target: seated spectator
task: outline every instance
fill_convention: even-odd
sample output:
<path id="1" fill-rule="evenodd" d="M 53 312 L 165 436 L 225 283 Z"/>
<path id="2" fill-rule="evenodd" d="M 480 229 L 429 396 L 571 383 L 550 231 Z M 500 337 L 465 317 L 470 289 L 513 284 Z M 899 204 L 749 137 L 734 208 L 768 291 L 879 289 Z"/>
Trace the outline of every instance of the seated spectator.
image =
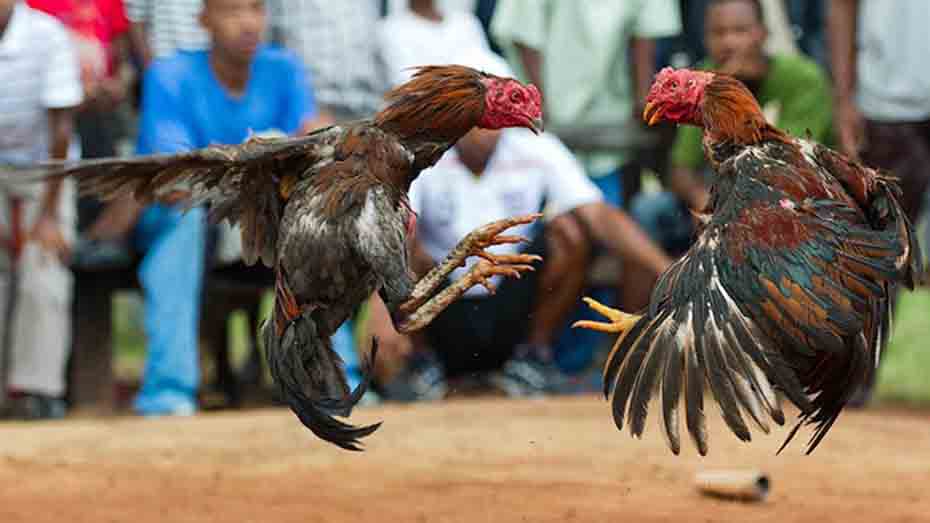
<path id="1" fill-rule="evenodd" d="M 21 418 L 56 418 L 64 415 L 65 371 L 71 336 L 70 306 L 73 276 L 65 263 L 75 235 L 75 196 L 72 184 L 55 181 L 43 185 L 13 185 L 3 188 L 0 198 L 0 223 L 4 245 L 0 267 L 0 355 L 4 354 L 11 368 L 0 368 L 4 375 L 0 382 L 13 395 L 8 414 Z M 0 165 L 24 165 L 47 160 L 66 158 L 72 138 L 74 109 L 82 103 L 79 62 L 67 30 L 54 18 L 15 0 L 0 0 L 0 77 L 4 78 L 4 88 L 0 94 Z M 17 278 L 10 278 L 15 263 Z"/>
<path id="2" fill-rule="evenodd" d="M 432 168 L 424 172 L 411 187 L 410 204 L 418 214 L 414 266 L 421 275 L 444 258 L 464 234 L 486 223 L 510 216 L 545 211 L 545 222 L 510 229 L 531 239 L 523 251 L 544 256 L 536 271 L 517 279 L 494 280 L 501 287 L 491 296 L 481 287 L 473 288 L 439 315 L 426 329 L 421 341 L 397 335 L 383 305 L 376 296 L 373 300 L 367 333 L 378 338 L 386 362 L 402 356 L 418 344 L 408 370 L 384 388 L 389 397 L 400 399 L 442 397 L 445 388 L 443 375 L 458 377 L 473 372 L 487 373 L 491 384 L 514 396 L 535 395 L 560 389 L 562 381 L 552 348 L 558 329 L 566 324 L 568 313 L 577 305 L 586 278 L 591 247 L 597 241 L 630 263 L 643 266 L 654 279 L 670 262 L 625 213 L 608 204 L 571 153 L 552 135 L 535 136 L 524 130 L 472 130 Z M 452 62 L 475 65 L 495 75 L 512 76 L 506 64 L 488 50 Z M 494 253 L 511 253 L 521 246 L 507 245 L 491 248 Z M 467 266 L 451 274 L 454 280 L 462 275 Z M 441 361 L 441 367 L 432 358 L 433 353 Z"/>
<path id="3" fill-rule="evenodd" d="M 391 85 L 397 85 L 407 81 L 412 73 L 411 67 L 421 65 L 450 63 L 451 56 L 460 55 L 474 48 L 490 50 L 489 45 L 480 21 L 470 12 L 459 10 L 440 11 L 433 0 L 410 0 L 409 9 L 398 10 L 382 20 L 377 32 L 377 41 Z"/>
<path id="4" fill-rule="evenodd" d="M 726 72 L 742 80 L 758 99 L 770 121 L 780 128 L 799 136 L 805 136 L 809 132 L 814 140 L 830 142 L 832 113 L 829 81 L 824 71 L 814 61 L 799 55 L 776 54 L 768 55 L 763 51 L 767 36 L 760 2 L 756 0 L 713 0 L 708 2 L 705 18 L 705 42 L 710 58 L 699 64 L 699 68 Z M 699 210 L 704 208 L 709 198 L 701 128 L 680 126 L 671 154 L 672 171 L 667 180 L 668 192 L 641 195 L 633 202 L 631 213 L 650 235 L 655 239 L 673 256 L 681 255 L 690 245 L 694 231 L 692 217 L 687 208 Z"/>
<path id="5" fill-rule="evenodd" d="M 182 51 L 170 57 L 153 61 L 145 75 L 137 153 L 170 153 L 217 144 L 241 143 L 253 133 L 300 133 L 317 114 L 309 81 L 296 55 L 261 45 L 266 19 L 264 4 L 259 0 L 207 0 L 199 19 L 211 37 L 210 51 Z M 163 204 L 142 208 L 129 198 L 109 204 L 90 233 L 95 237 L 120 236 L 131 230 L 137 247 L 145 253 L 138 273 L 144 294 L 148 350 L 142 386 L 135 402 L 135 409 L 143 415 L 186 414 L 195 411 L 199 377 L 198 362 L 198 322 L 203 278 L 206 225 L 203 208 L 185 212 Z"/>

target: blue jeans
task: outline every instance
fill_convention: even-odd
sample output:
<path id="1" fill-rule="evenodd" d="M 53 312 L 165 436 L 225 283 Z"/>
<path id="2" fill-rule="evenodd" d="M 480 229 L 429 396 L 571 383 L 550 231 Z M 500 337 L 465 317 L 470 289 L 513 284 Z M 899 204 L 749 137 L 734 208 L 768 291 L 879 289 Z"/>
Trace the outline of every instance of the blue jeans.
<path id="1" fill-rule="evenodd" d="M 191 412 L 196 409 L 196 397 L 199 380 L 198 349 L 198 328 L 204 272 L 206 229 L 205 211 L 200 207 L 184 213 L 174 208 L 154 204 L 144 211 L 134 230 L 134 240 L 138 249 L 145 253 L 138 274 L 143 291 L 147 354 L 141 388 L 135 400 L 134 409 L 143 416 Z"/>
<path id="2" fill-rule="evenodd" d="M 356 348 L 354 332 L 353 333 L 354 323 L 353 319 L 347 319 L 334 334 L 331 339 L 332 344 L 335 351 L 343 361 L 347 380 L 350 389 L 353 389 L 360 384 L 362 375 L 360 362 Z"/>

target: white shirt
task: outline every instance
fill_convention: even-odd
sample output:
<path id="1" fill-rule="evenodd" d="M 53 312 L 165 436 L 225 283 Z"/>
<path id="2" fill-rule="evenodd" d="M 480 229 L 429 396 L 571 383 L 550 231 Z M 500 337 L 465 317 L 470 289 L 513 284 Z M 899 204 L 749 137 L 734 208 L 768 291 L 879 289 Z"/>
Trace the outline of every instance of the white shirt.
<path id="1" fill-rule="evenodd" d="M 860 109 L 867 118 L 880 121 L 920 121 L 930 118 L 930 59 L 927 55 L 930 43 L 930 4 L 927 0 L 860 0 L 858 17 L 857 98 Z"/>
<path id="2" fill-rule="evenodd" d="M 403 69 L 420 65 L 453 63 L 455 57 L 473 48 L 490 49 L 487 39 L 477 17 L 468 12 L 453 10 L 443 15 L 443 20 L 436 22 L 426 19 L 407 10 L 403 10 L 387 17 L 380 22 L 377 36 L 389 82 L 395 86 L 408 80 L 412 71 Z"/>
<path id="3" fill-rule="evenodd" d="M 423 171 L 411 187 L 409 194 L 411 206 L 418 215 L 417 237 L 428 254 L 439 262 L 471 231 L 490 222 L 504 218 L 544 211 L 548 217 L 554 217 L 586 204 L 603 201 L 602 194 L 586 175 L 582 167 L 569 150 L 554 136 L 547 134 L 536 136 L 524 129 L 505 129 L 482 176 L 475 176 L 460 160 L 454 148 L 447 152 L 434 167 Z M 491 252 L 502 254 L 519 252 L 520 245 L 507 244 L 489 248 Z M 508 230 L 505 234 L 531 235 L 533 225 L 521 225 Z M 457 279 L 478 259 L 469 258 L 467 267 L 458 269 L 452 276 Z M 467 292 L 470 297 L 487 293 L 481 286 Z"/>
<path id="4" fill-rule="evenodd" d="M 40 11 L 30 8 L 24 3 L 17 3 L 6 29 L 0 37 L 0 76 L 3 80 L 3 87 L 0 91 L 0 163 L 26 164 L 47 160 L 49 147 L 48 109 L 75 107 L 82 102 L 83 95 L 78 58 L 67 30 L 58 20 Z"/>
<path id="5" fill-rule="evenodd" d="M 203 5 L 203 0 L 143 0 L 124 0 L 126 16 L 132 22 L 145 24 L 150 46 L 156 58 L 171 55 L 177 50 L 199 50 L 208 48 L 210 44 L 209 35 L 199 22 L 199 18 Z"/>

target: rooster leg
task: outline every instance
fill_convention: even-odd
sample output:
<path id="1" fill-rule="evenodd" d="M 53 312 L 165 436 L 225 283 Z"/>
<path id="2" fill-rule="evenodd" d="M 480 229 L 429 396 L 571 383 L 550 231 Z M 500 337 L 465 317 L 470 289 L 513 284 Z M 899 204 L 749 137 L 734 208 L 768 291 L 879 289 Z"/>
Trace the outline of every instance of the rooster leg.
<path id="1" fill-rule="evenodd" d="M 572 326 L 608 333 L 623 333 L 630 329 L 641 317 L 638 315 L 628 314 L 616 309 L 608 307 L 591 298 L 585 297 L 583 299 L 588 306 L 603 316 L 609 319 L 611 322 L 600 322 L 584 320 L 575 322 Z"/>
<path id="2" fill-rule="evenodd" d="M 499 275 L 519 278 L 521 272 L 534 270 L 532 266 L 524 264 L 505 265 L 493 265 L 483 259 L 473 266 L 466 275 L 449 286 L 418 307 L 395 326 L 397 331 L 401 333 L 409 333 L 421 329 L 432 321 L 440 312 L 474 286 L 480 284 L 493 293 L 494 289 L 489 280 L 492 276 Z"/>
<path id="3" fill-rule="evenodd" d="M 532 214 L 495 221 L 473 231 L 460 241 L 441 264 L 435 267 L 417 281 L 409 297 L 397 308 L 401 314 L 408 315 L 419 309 L 435 292 L 455 269 L 464 265 L 467 258 L 471 256 L 479 256 L 496 265 L 504 264 L 527 265 L 542 258 L 534 255 L 494 255 L 483 250 L 491 246 L 525 241 L 523 237 L 502 235 L 503 231 L 516 225 L 531 223 L 542 215 Z"/>

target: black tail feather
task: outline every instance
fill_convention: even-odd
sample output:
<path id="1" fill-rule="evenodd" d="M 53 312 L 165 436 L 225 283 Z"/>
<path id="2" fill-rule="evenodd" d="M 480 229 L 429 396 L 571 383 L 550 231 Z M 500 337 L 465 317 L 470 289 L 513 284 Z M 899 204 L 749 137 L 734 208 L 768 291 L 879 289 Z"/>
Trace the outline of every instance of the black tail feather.
<path id="1" fill-rule="evenodd" d="M 282 398 L 304 425 L 320 438 L 346 450 L 361 451 L 360 439 L 374 433 L 382 423 L 365 426 L 355 426 L 336 419 L 332 416 L 347 417 L 368 389 L 377 350 L 376 341 L 372 346 L 371 354 L 363 368 L 363 381 L 350 393 L 347 388 L 340 360 L 331 347 L 328 339 L 316 336 L 316 327 L 310 318 L 299 316 L 287 328 L 284 334 L 279 340 L 275 334 L 272 321 L 265 326 L 265 342 L 270 371 L 281 392 Z M 335 389 L 344 388 L 346 393 L 340 397 L 334 397 Z"/>

